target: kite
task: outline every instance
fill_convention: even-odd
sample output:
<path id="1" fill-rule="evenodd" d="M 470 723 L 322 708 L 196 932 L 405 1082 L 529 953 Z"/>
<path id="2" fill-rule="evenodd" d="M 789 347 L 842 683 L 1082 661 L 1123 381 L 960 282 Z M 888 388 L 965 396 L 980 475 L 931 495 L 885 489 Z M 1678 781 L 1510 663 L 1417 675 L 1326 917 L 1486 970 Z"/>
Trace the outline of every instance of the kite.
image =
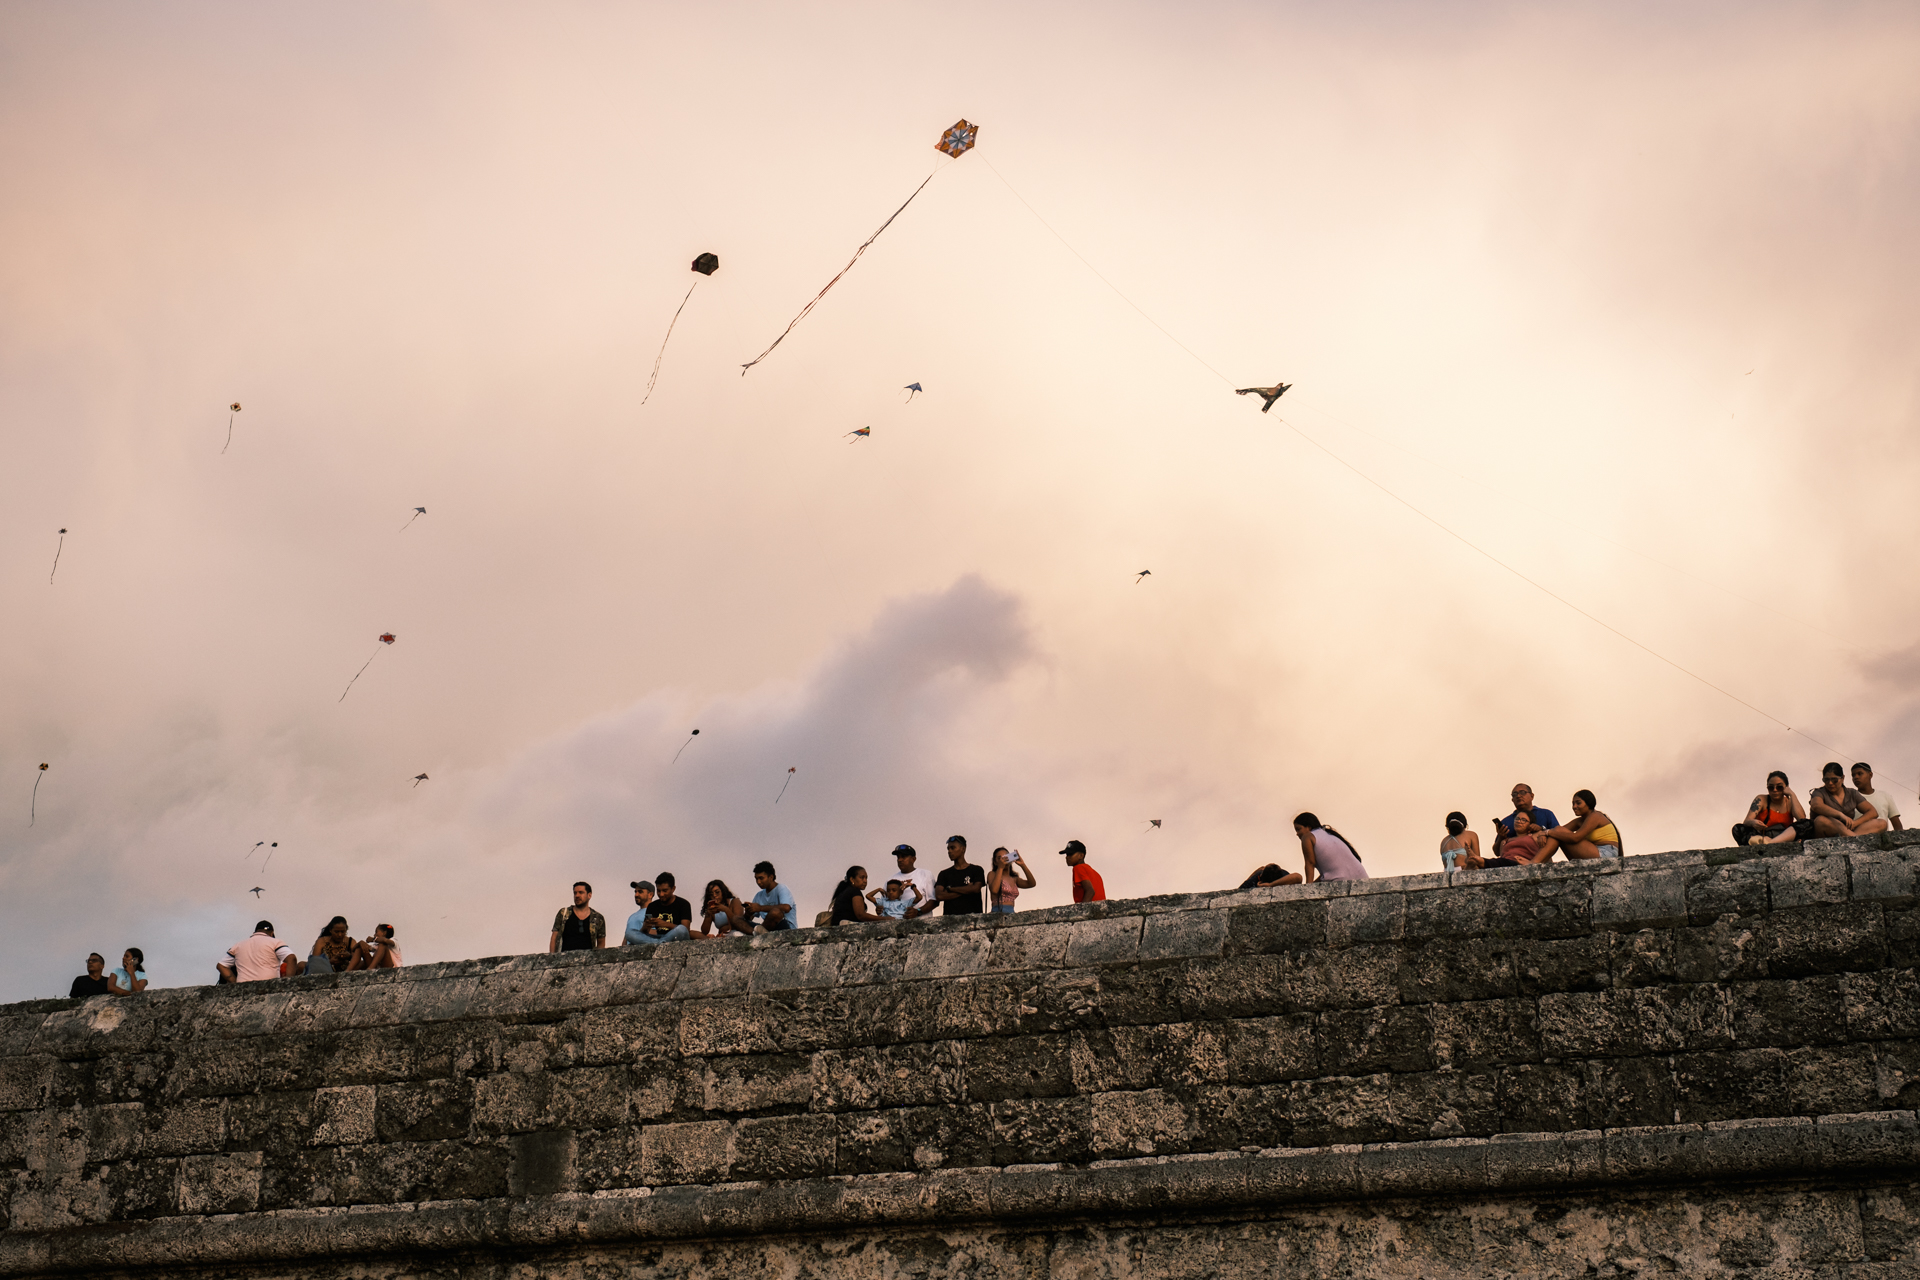
<path id="1" fill-rule="evenodd" d="M 1136 586 L 1146 576 L 1151 576 L 1151 570 L 1143 570 L 1138 572 L 1136 579 Z"/>
<path id="2" fill-rule="evenodd" d="M 420 782 L 429 780 L 429 776 L 423 772 L 423 773 L 414 777 L 414 784 L 416 789 Z"/>
<path id="3" fill-rule="evenodd" d="M 259 841 L 254 844 L 247 852 L 244 856 L 249 858 L 253 852 L 266 843 L 265 841 Z"/>
<path id="4" fill-rule="evenodd" d="M 50 586 L 53 582 L 55 573 L 57 575 L 57 566 L 64 543 L 64 536 L 69 531 L 65 528 L 58 529 L 59 539 L 56 549 L 56 555 L 50 573 L 49 580 Z"/>
<path id="5" fill-rule="evenodd" d="M 787 776 L 779 793 L 776 798 L 776 804 L 778 804 L 783 796 L 785 791 L 798 767 L 790 767 L 787 772 Z"/>
<path id="6" fill-rule="evenodd" d="M 230 406 L 230 413 L 229 430 L 225 445 L 223 445 L 222 454 L 224 454 L 230 446 L 234 418 L 242 408 L 240 402 L 233 402 Z"/>
<path id="7" fill-rule="evenodd" d="M 1282 383 L 1267 387 L 1253 387 L 1237 389 L 1235 393 L 1240 395 L 1255 394 L 1261 396 L 1264 402 L 1262 412 L 1267 413 L 1276 401 L 1289 389 L 1292 384 Z"/>
<path id="8" fill-rule="evenodd" d="M 1155 829 L 1161 828 L 1162 824 L 1162 819 L 1150 819 L 1152 820 L 1147 820 L 1150 828 Z"/>
<path id="9" fill-rule="evenodd" d="M 37 819 L 37 788 L 42 777 L 49 767 L 48 763 L 43 762 L 38 765 L 38 770 L 30 799 L 30 827 Z"/>
<path id="10" fill-rule="evenodd" d="M 700 732 L 700 730 L 696 728 L 692 730 L 689 738 L 676 753 L 672 763 L 677 763 L 679 756 Z"/>
<path id="11" fill-rule="evenodd" d="M 263 863 L 262 870 L 264 872 L 270 864 L 271 859 L 274 855 L 274 851 L 277 850 L 277 842 L 274 842 L 269 845 L 269 853 Z"/>
<path id="12" fill-rule="evenodd" d="M 341 696 L 339 701 L 343 702 L 352 686 L 371 663 L 380 650 L 377 646 L 373 654 L 351 680 Z M 397 640 L 393 633 L 383 633 L 378 638 L 378 643 L 390 646 Z"/>
<path id="13" fill-rule="evenodd" d="M 690 287 L 682 302 L 672 318 L 658 354 L 641 405 L 645 404 L 656 384 L 665 350 L 679 315 L 690 298 L 692 291 L 700 282 L 697 278 Z M 696 257 L 691 264 L 691 270 L 703 278 L 709 277 L 718 269 L 719 261 L 716 254 L 705 252 Z"/>
<path id="14" fill-rule="evenodd" d="M 849 262 L 801 310 L 777 338 L 754 359 L 742 365 L 742 376 L 772 353 L 833 287 L 850 271 L 867 249 L 913 201 L 938 172 L 937 167 L 890 217 L 857 248 Z M 945 131 L 936 145 L 937 150 L 955 159 L 975 145 L 978 126 L 962 119 Z"/>
<path id="15" fill-rule="evenodd" d="M 403 527 L 401 531 L 405 531 L 416 520 L 422 515 L 426 514 L 427 509 L 423 506 L 414 508 L 414 515 Z"/>
<path id="16" fill-rule="evenodd" d="M 870 437 L 871 427 L 863 427 L 845 434 L 852 437 L 861 438 Z M 855 442 L 850 440 L 850 443 Z"/>
<path id="17" fill-rule="evenodd" d="M 922 393 L 923 389 L 920 383 L 915 382 L 907 385 L 901 389 L 909 390 L 910 394 L 905 403 L 910 403 L 914 395 L 918 393 Z"/>
<path id="18" fill-rule="evenodd" d="M 248 891 L 252 893 L 258 898 L 263 892 L 263 887 L 256 886 Z"/>

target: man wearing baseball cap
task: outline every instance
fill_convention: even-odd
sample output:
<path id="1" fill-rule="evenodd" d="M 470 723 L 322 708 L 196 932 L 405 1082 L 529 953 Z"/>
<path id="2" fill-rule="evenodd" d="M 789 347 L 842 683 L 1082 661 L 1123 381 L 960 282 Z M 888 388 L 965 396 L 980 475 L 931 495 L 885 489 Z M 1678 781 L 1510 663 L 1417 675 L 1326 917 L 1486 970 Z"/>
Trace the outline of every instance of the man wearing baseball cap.
<path id="1" fill-rule="evenodd" d="M 1085 862 L 1087 851 L 1084 844 L 1077 839 L 1070 841 L 1059 853 L 1067 858 L 1067 863 L 1072 869 L 1073 899 L 1075 903 L 1106 900 L 1103 881 L 1099 873 Z"/>
<path id="2" fill-rule="evenodd" d="M 898 879 L 904 884 L 911 884 L 918 888 L 920 897 L 914 901 L 918 904 L 907 911 L 906 918 L 911 919 L 932 913 L 937 907 L 935 892 L 936 882 L 934 873 L 930 870 L 916 868 L 917 853 L 913 846 L 900 843 L 893 852 L 899 873 L 890 879 Z"/>

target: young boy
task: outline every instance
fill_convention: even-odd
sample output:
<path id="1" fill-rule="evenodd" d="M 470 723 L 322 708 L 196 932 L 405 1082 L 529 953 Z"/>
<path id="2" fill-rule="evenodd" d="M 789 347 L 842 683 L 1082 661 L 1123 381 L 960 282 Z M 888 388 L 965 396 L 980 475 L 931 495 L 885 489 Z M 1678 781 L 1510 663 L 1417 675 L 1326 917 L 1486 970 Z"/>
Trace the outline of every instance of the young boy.
<path id="1" fill-rule="evenodd" d="M 919 905 L 923 896 L 917 885 L 910 885 L 898 879 L 889 879 L 883 888 L 870 891 L 866 896 L 876 907 L 883 916 L 889 919 L 906 919 L 910 910 Z M 905 895 L 905 891 L 910 888 L 914 894 L 910 901 Z"/>

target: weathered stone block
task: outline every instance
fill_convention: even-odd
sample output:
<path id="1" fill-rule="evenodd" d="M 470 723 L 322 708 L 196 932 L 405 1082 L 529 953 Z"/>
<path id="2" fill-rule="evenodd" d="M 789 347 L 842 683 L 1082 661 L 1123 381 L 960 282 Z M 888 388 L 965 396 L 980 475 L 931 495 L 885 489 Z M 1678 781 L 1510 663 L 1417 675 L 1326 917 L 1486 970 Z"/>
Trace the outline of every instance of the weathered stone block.
<path id="1" fill-rule="evenodd" d="M 421 1142 L 454 1140 L 466 1137 L 471 1124 L 473 1084 L 464 1080 L 436 1080 L 413 1084 L 384 1084 L 377 1087 L 375 1111 L 375 1139 L 380 1142 Z"/>
<path id="2" fill-rule="evenodd" d="M 1920 1037 L 1920 975 L 1909 969 L 1845 975 L 1840 981 L 1843 992 L 1846 1038 L 1865 1040 Z"/>
<path id="3" fill-rule="evenodd" d="M 1226 955 L 1260 955 L 1323 947 L 1326 943 L 1327 899 L 1322 897 L 1281 900 L 1232 908 L 1229 914 L 1228 932 L 1224 950 Z"/>
<path id="4" fill-rule="evenodd" d="M 1008 1099 L 1066 1096 L 1075 1093 L 1070 1037 L 1057 1034 L 995 1040 L 990 1049 L 970 1056 L 966 1071 L 967 1098 L 976 1102 L 996 1102 Z"/>
<path id="5" fill-rule="evenodd" d="M 1775 913 L 1755 923 L 1756 950 L 1771 977 L 1785 977 L 1879 969 L 1887 966 L 1887 947 L 1881 906 L 1874 903 L 1847 903 L 1842 905 L 1806 907 L 1795 911 Z"/>
<path id="6" fill-rule="evenodd" d="M 313 1113 L 315 1124 L 308 1143 L 314 1146 L 360 1145 L 375 1140 L 376 1089 L 373 1085 L 318 1089 L 314 1098 Z"/>
<path id="7" fill-rule="evenodd" d="M 1826 903 L 1846 902 L 1849 897 L 1848 858 L 1843 856 L 1790 856 L 1765 859 L 1771 907 L 1775 910 Z"/>
<path id="8" fill-rule="evenodd" d="M 734 1125 L 724 1120 L 675 1124 L 647 1125 L 641 1129 L 641 1165 L 643 1178 L 648 1185 L 667 1185 L 693 1183 L 709 1184 L 724 1181 L 729 1177 L 733 1159 Z"/>
<path id="9" fill-rule="evenodd" d="M 704 1000 L 679 1002 L 678 1042 L 680 1053 L 688 1056 L 774 1052 L 780 1047 L 774 1037 L 773 1019 L 776 1009 L 764 996 L 725 1001 Z"/>
<path id="10" fill-rule="evenodd" d="M 157 1155 L 183 1155 L 221 1152 L 226 1145 L 225 1099 L 185 1099 L 157 1106 L 150 1114 L 150 1130 L 138 1153 Z"/>
<path id="11" fill-rule="evenodd" d="M 1211 911 L 1175 911 L 1146 916 L 1138 956 L 1142 962 L 1199 957 L 1218 957 L 1224 954 L 1230 918 L 1226 913 Z"/>
<path id="12" fill-rule="evenodd" d="M 1684 1054 L 1673 1058 L 1672 1069 L 1676 1092 L 1676 1123 L 1700 1123 L 1754 1116 L 1780 1116 L 1790 1111 L 1782 1079 L 1783 1053 L 1772 1048 L 1719 1053 Z"/>
<path id="13" fill-rule="evenodd" d="M 1911 855 L 1911 849 L 1897 851 L 1856 853 L 1847 856 L 1849 893 L 1854 900 L 1881 902 L 1890 905 L 1912 905 L 1916 895 L 1916 864 Z"/>
<path id="14" fill-rule="evenodd" d="M 1801 1115 L 1816 1116 L 1864 1112 L 1881 1106 L 1876 1085 L 1876 1063 L 1873 1045 L 1851 1045 L 1835 1047 L 1804 1047 L 1785 1050 L 1780 1068 L 1784 1102 L 1783 1110 Z"/>
<path id="15" fill-rule="evenodd" d="M 806 1106 L 811 1102 L 813 1087 L 811 1058 L 806 1054 L 736 1056 L 717 1058 L 705 1064 L 702 1108 L 710 1112 L 739 1113 Z"/>
<path id="16" fill-rule="evenodd" d="M 1328 900 L 1327 905 L 1327 942 L 1330 947 L 1343 948 L 1358 942 L 1389 942 L 1403 937 L 1406 933 L 1408 896 L 1404 893 L 1376 892 Z"/>
<path id="17" fill-rule="evenodd" d="M 1144 917 L 1133 915 L 1113 918 L 1082 921 L 1071 926 L 1067 955 L 1067 964 L 1074 967 L 1134 962 L 1138 957 L 1138 948 L 1143 931 Z"/>
<path id="18" fill-rule="evenodd" d="M 1321 1065 L 1329 1074 L 1345 1076 L 1370 1074 L 1381 1071 L 1423 1071 L 1433 1067 L 1433 1005 L 1375 1007 L 1370 1009 L 1321 1013 L 1317 1023 Z"/>
<path id="19" fill-rule="evenodd" d="M 1391 1097 L 1393 1077 L 1385 1074 L 1357 1077 L 1338 1077 L 1297 1081 L 1291 1085 L 1289 1109 L 1293 1120 L 1295 1142 L 1304 1146 L 1391 1141 L 1395 1137 Z"/>
<path id="20" fill-rule="evenodd" d="M 1735 984 L 1729 987 L 1729 1004 L 1733 1020 L 1733 1043 L 1750 1047 L 1766 1047 L 1836 1043 L 1850 1038 L 1846 992 L 1848 978 L 1832 977 Z"/>
<path id="21" fill-rule="evenodd" d="M 225 1120 L 228 1149 L 233 1150 L 267 1150 L 282 1151 L 301 1148 L 312 1128 L 313 1091 L 260 1093 L 225 1099 Z"/>
<path id="22" fill-rule="evenodd" d="M 1192 1149 L 1193 1134 L 1191 1120 L 1179 1098 L 1165 1090 L 1152 1089 L 1143 1091 L 1098 1093 L 1089 1098 L 1091 1152 L 1098 1158 L 1128 1158 L 1183 1153 Z"/>
<path id="23" fill-rule="evenodd" d="M 1228 1040 L 1228 1077 L 1235 1085 L 1250 1085 L 1312 1077 L 1323 1074 L 1316 1023 L 1314 1015 L 1300 1014 L 1277 1017 L 1240 1020 L 1230 1025 Z"/>
<path id="24" fill-rule="evenodd" d="M 1082 1163 L 1092 1158 L 1090 1102 L 1084 1098 L 1030 1098 L 999 1101 L 991 1105 L 993 1139 L 990 1160 L 996 1165 L 1057 1162 Z"/>
<path id="25" fill-rule="evenodd" d="M 674 994 L 681 1001 L 709 998 L 732 1000 L 748 995 L 756 958 L 744 940 L 719 943 L 703 942 L 684 962 Z"/>
<path id="26" fill-rule="evenodd" d="M 1768 889 L 1765 860 L 1756 859 L 1723 865 L 1705 865 L 1687 868 L 1685 874 L 1689 922 L 1698 925 L 1706 925 L 1725 915 L 1751 916 L 1763 913 L 1768 908 Z"/>
<path id="27" fill-rule="evenodd" d="M 829 1112 L 934 1105 L 960 1101 L 965 1097 L 963 1071 L 968 1046 L 961 1041 L 820 1052 L 810 1058 L 812 1110 Z"/>
<path id="28" fill-rule="evenodd" d="M 263 1157 L 260 1152 L 189 1156 L 179 1161 L 175 1201 L 181 1213 L 194 1214 L 246 1213 L 258 1208 Z"/>
<path id="29" fill-rule="evenodd" d="M 1523 996 L 1565 992 L 1604 990 L 1611 985 L 1612 935 L 1597 934 L 1563 939 L 1551 939 L 1513 948 L 1512 961 L 1517 992 Z"/>
<path id="30" fill-rule="evenodd" d="M 903 1110 L 853 1112 L 837 1115 L 835 1132 L 836 1172 L 841 1175 L 857 1175 L 881 1173 L 904 1172 L 914 1167 L 906 1114 Z"/>
<path id="31" fill-rule="evenodd" d="M 1431 1006 L 1432 1057 L 1435 1064 L 1442 1067 L 1463 1067 L 1539 1061 L 1542 1055 L 1535 1002 L 1524 998 Z"/>
<path id="32" fill-rule="evenodd" d="M 749 987 L 753 992 L 779 992 L 832 986 L 837 978 L 841 962 L 850 943 L 817 943 L 812 945 L 769 948 L 756 954 Z"/>
<path id="33" fill-rule="evenodd" d="M 963 932 L 924 934 L 909 939 L 902 978 L 907 981 L 958 977 L 980 972 L 986 969 L 994 938 L 992 931 L 978 930 Z"/>
<path id="34" fill-rule="evenodd" d="M 1397 989 L 1401 1003 L 1447 1003 L 1502 998 L 1518 993 L 1511 951 L 1461 945 L 1456 939 L 1447 938 L 1404 944 L 1400 947 L 1401 962 L 1397 969 Z"/>
<path id="35" fill-rule="evenodd" d="M 796 1179 L 830 1175 L 835 1170 L 837 1118 L 829 1115 L 797 1115 L 791 1116 L 741 1120 L 736 1127 L 730 1177 L 735 1180 L 760 1179 Z"/>
<path id="36" fill-rule="evenodd" d="M 1642 870 L 1598 878 L 1593 885 L 1593 922 L 1595 927 L 1618 930 L 1672 927 L 1687 924 L 1689 914 L 1686 896 L 1686 873 L 1678 867 L 1662 870 Z"/>
<path id="37" fill-rule="evenodd" d="M 1499 1132 L 1501 1121 L 1497 1077 L 1490 1072 L 1443 1070 L 1392 1076 L 1389 1088 L 1390 1109 L 1397 1139 L 1405 1141 L 1487 1135 Z"/>
<path id="38" fill-rule="evenodd" d="M 544 1196 L 573 1191 L 577 1184 L 575 1163 L 579 1146 L 575 1135 L 571 1130 L 554 1130 L 516 1135 L 509 1142 L 510 1158 L 508 1177 L 508 1193 L 517 1196 Z"/>
<path id="39" fill-rule="evenodd" d="M 1570 1058 L 1628 1057 L 1723 1047 L 1732 1043 L 1731 1018 L 1725 991 L 1709 986 L 1620 990 L 1589 994 L 1547 995 L 1539 999 L 1538 1012 L 1542 1051 L 1549 1057 Z"/>

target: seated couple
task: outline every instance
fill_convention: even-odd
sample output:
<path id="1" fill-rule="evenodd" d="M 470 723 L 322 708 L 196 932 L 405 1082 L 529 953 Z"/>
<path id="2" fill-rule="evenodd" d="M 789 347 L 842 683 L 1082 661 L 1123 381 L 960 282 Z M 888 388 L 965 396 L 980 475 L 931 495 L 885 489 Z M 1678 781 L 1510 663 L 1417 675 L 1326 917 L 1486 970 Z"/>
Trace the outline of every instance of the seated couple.
<path id="1" fill-rule="evenodd" d="M 1732 827 L 1733 838 L 1738 845 L 1781 844 L 1818 837 L 1861 836 L 1903 827 L 1897 806 L 1890 795 L 1874 788 L 1871 765 L 1857 762 L 1851 769 L 1853 787 L 1846 786 L 1843 768 L 1837 761 L 1824 765 L 1822 786 L 1811 791 L 1805 809 L 1791 790 L 1786 773 L 1776 770 L 1767 775 L 1765 792 L 1753 798 L 1746 818 Z"/>
<path id="2" fill-rule="evenodd" d="M 1485 867 L 1543 865 L 1558 851 L 1570 861 L 1622 857 L 1623 844 L 1616 826 L 1606 814 L 1598 810 L 1595 795 L 1584 788 L 1572 796 L 1573 822 L 1561 825 L 1552 811 L 1535 804 L 1532 789 L 1526 784 L 1516 784 L 1511 793 L 1516 809 L 1508 817 L 1494 819 L 1494 857 L 1482 858 L 1477 833 L 1468 830 L 1465 816 L 1456 810 L 1446 817 L 1447 832 L 1440 849 L 1444 870 L 1477 869 Z"/>

